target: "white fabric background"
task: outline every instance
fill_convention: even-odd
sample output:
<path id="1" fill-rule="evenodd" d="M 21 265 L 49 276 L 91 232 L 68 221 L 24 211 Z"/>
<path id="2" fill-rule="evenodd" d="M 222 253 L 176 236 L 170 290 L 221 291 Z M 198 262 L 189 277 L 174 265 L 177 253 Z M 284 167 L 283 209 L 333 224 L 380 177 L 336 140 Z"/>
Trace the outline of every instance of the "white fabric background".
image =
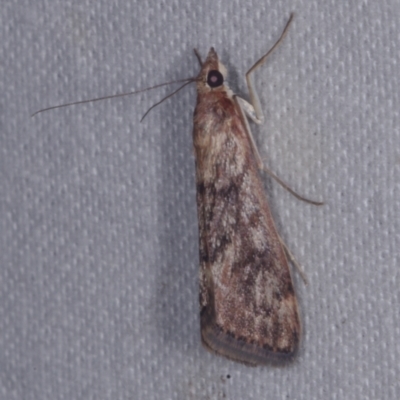
<path id="1" fill-rule="evenodd" d="M 0 399 L 396 399 L 400 397 L 399 248 L 400 215 L 400 74 L 400 3 L 396 1 L 246 1 L 34 0 L 2 0 L 0 14 L 0 146 L 1 151 L 0 220 Z M 251 368 L 205 352 L 200 343 L 198 305 L 198 245 L 194 166 L 191 135 L 195 93 L 193 85 L 153 110 L 142 124 L 138 122 L 146 109 L 176 87 L 165 88 L 126 98 L 56 110 L 30 118 L 30 114 L 43 107 L 136 89 L 197 74 L 199 67 L 191 49 L 196 47 L 204 56 L 212 45 L 230 70 L 230 87 L 246 98 L 243 74 L 278 38 L 292 10 L 297 14 L 286 40 L 255 77 L 267 123 L 252 128 L 261 153 L 270 167 L 296 190 L 309 197 L 327 201 L 322 209 L 301 203 L 266 177 L 266 186 L 278 227 L 293 253 L 305 269 L 310 282 L 306 287 L 293 271 L 305 330 L 301 355 L 291 366 Z"/>

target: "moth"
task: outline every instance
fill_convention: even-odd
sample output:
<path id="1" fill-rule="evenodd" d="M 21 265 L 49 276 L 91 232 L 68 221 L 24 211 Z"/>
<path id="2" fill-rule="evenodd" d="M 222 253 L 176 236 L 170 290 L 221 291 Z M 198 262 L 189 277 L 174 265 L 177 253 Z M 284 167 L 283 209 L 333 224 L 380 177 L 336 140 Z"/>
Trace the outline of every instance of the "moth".
<path id="1" fill-rule="evenodd" d="M 195 49 L 200 66 L 198 77 L 165 83 L 137 91 L 59 105 L 37 111 L 32 116 L 48 110 L 79 104 L 134 94 L 177 82 L 186 82 L 185 84 L 149 109 L 142 118 L 153 108 L 189 84 L 195 81 L 197 88 L 197 102 L 194 113 L 193 133 L 196 167 L 197 193 L 197 206 L 199 227 L 200 279 L 200 315 L 202 344 L 211 351 L 236 361 L 251 365 L 275 363 L 293 360 L 298 350 L 301 337 L 301 326 L 297 301 L 286 254 L 294 260 L 278 234 L 268 205 L 260 171 L 265 170 L 296 197 L 316 205 L 324 204 L 305 199 L 294 192 L 276 176 L 264 167 L 252 136 L 247 117 L 259 125 L 264 119 L 259 100 L 252 81 L 252 73 L 263 64 L 269 55 L 283 39 L 293 18 L 292 13 L 277 43 L 245 74 L 250 97 L 250 103 L 235 95 L 226 83 L 227 70 L 220 61 L 215 50 L 211 48 L 204 63 Z"/>
<path id="2" fill-rule="evenodd" d="M 197 54 L 201 69 L 196 81 L 197 89 L 197 102 L 194 113 L 193 139 L 195 152 L 197 188 L 197 204 L 199 228 L 200 272 L 200 314 L 202 343 L 211 351 L 243 363 L 254 365 L 292 360 L 298 351 L 301 335 L 301 326 L 297 300 L 283 244 L 278 234 L 269 208 L 260 173 L 263 165 L 251 133 L 247 117 L 259 124 L 263 122 L 261 106 L 252 81 L 252 73 L 265 62 L 267 57 L 284 36 L 293 16 L 291 16 L 281 37 L 272 49 L 247 72 L 246 77 L 251 103 L 235 95 L 226 83 L 227 72 L 213 47 L 204 61 Z"/>

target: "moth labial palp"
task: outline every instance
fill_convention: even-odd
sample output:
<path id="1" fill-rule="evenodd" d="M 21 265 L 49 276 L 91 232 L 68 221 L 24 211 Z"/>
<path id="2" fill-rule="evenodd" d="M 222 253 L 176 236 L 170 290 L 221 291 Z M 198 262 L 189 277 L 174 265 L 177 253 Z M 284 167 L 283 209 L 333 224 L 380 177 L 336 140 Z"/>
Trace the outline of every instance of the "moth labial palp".
<path id="1" fill-rule="evenodd" d="M 196 80 L 197 90 L 197 102 L 194 114 L 193 136 L 196 164 L 197 200 L 199 227 L 200 273 L 200 314 L 202 343 L 211 351 L 237 361 L 252 365 L 275 363 L 293 359 L 298 350 L 301 336 L 301 327 L 297 301 L 288 263 L 268 205 L 260 173 L 263 165 L 252 136 L 247 117 L 259 124 L 264 120 L 259 100 L 252 82 L 252 73 L 263 64 L 269 54 L 283 38 L 291 21 L 291 16 L 281 37 L 269 52 L 258 61 L 246 74 L 250 97 L 250 103 L 236 96 L 225 83 L 226 69 L 220 61 L 215 50 L 211 48 L 205 61 L 198 57 L 202 68 Z"/>

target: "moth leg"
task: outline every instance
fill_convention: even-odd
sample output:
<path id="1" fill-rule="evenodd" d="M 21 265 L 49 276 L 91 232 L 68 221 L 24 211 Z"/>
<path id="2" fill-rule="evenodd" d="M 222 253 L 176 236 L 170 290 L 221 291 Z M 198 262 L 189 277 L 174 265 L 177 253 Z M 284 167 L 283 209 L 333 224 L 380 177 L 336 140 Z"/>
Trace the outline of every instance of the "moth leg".
<path id="1" fill-rule="evenodd" d="M 260 122 L 263 122 L 264 118 L 261 107 L 260 102 L 253 83 L 252 77 L 252 73 L 258 68 L 262 66 L 268 57 L 273 51 L 283 40 L 293 19 L 294 14 L 292 13 L 280 37 L 270 50 L 262 57 L 250 68 L 246 74 L 246 79 L 249 92 L 250 100 L 255 112 L 256 117 Z"/>
<path id="2" fill-rule="evenodd" d="M 239 96 L 235 96 L 241 108 L 245 115 L 251 119 L 254 122 L 259 125 L 263 123 L 263 117 L 261 120 L 257 115 L 255 109 L 252 104 L 247 101 Z"/>
<path id="3" fill-rule="evenodd" d="M 324 204 L 323 202 L 319 202 L 308 199 L 302 196 L 297 193 L 292 189 L 275 174 L 271 170 L 266 167 L 262 161 L 261 157 L 259 153 L 253 137 L 251 131 L 246 115 L 250 117 L 254 122 L 259 123 L 258 120 L 254 119 L 251 113 L 255 111 L 252 105 L 243 99 L 235 95 L 235 100 L 236 100 L 242 113 L 242 115 L 246 128 L 252 147 L 259 169 L 267 173 L 274 179 L 284 188 L 289 191 L 292 195 L 298 199 L 311 204 L 315 205 L 320 206 Z"/>
<path id="4" fill-rule="evenodd" d="M 294 196 L 298 199 L 314 205 L 323 205 L 323 202 L 319 202 L 308 199 L 298 194 L 279 178 L 270 170 L 264 165 L 253 138 L 246 116 L 248 116 L 251 120 L 257 124 L 261 124 L 264 120 L 264 115 L 263 115 L 259 99 L 254 86 L 252 78 L 252 73 L 258 68 L 263 65 L 267 58 L 280 43 L 284 38 L 293 19 L 294 14 L 292 13 L 280 37 L 270 50 L 253 65 L 246 74 L 246 78 L 251 104 L 238 96 L 234 97 L 241 111 L 247 131 L 259 169 L 263 170 L 267 173 Z"/>
<path id="5" fill-rule="evenodd" d="M 319 202 L 308 199 L 302 196 L 297 193 L 292 189 L 276 175 L 269 169 L 263 165 L 262 170 L 267 173 L 277 182 L 284 188 L 290 192 L 293 196 L 300 200 L 316 206 L 321 206 L 325 203 L 323 202 Z"/>
<path id="6" fill-rule="evenodd" d="M 295 266 L 299 272 L 299 273 L 305 284 L 306 285 L 308 285 L 308 281 L 306 275 L 304 271 L 300 265 L 296 260 L 293 255 L 288 248 L 283 240 L 278 233 L 278 237 L 287 255 L 290 260 Z"/>
<path id="7" fill-rule="evenodd" d="M 319 202 L 308 199 L 298 194 L 292 189 L 270 170 L 264 165 L 256 145 L 253 137 L 251 131 L 248 121 L 246 117 L 247 116 L 256 123 L 259 124 L 263 121 L 257 118 L 256 113 L 254 107 L 250 103 L 236 95 L 234 98 L 241 111 L 243 120 L 246 127 L 247 132 L 256 160 L 259 169 L 264 171 L 267 173 L 294 196 L 298 199 L 314 205 L 323 205 L 323 202 Z"/>
<path id="8" fill-rule="evenodd" d="M 250 68 L 246 74 L 246 78 L 250 99 L 250 103 L 235 95 L 235 100 L 241 111 L 244 123 L 247 129 L 247 131 L 259 169 L 263 169 L 263 164 L 260 155 L 253 139 L 246 115 L 256 123 L 261 124 L 264 120 L 264 116 L 262 112 L 261 105 L 252 80 L 252 73 L 265 62 L 267 58 L 283 39 L 293 18 L 294 14 L 292 12 L 283 32 L 278 40 L 270 50 Z M 198 53 L 195 52 L 198 58 Z"/>

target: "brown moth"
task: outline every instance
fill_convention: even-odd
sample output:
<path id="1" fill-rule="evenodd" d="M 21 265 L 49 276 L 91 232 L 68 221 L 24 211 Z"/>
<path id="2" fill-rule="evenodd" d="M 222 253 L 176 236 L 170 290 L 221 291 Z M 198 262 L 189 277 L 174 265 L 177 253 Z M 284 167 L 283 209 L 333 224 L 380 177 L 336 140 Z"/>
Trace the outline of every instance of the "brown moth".
<path id="1" fill-rule="evenodd" d="M 251 134 L 246 115 L 256 122 L 261 123 L 263 118 L 259 102 L 251 81 L 251 73 L 264 62 L 269 53 L 259 60 L 246 74 L 252 104 L 238 97 L 230 90 L 225 81 L 227 73 L 215 50 L 211 48 L 205 61 L 201 62 L 201 70 L 196 80 L 197 90 L 197 102 L 194 114 L 193 136 L 196 164 L 198 218 L 199 222 L 201 335 L 204 346 L 214 352 L 240 362 L 255 365 L 292 359 L 298 350 L 301 333 L 301 327 L 297 301 L 285 252 L 270 212 L 260 173 L 262 163 Z M 291 17 L 280 40 L 288 27 Z"/>
<path id="2" fill-rule="evenodd" d="M 260 173 L 264 167 L 252 137 L 247 117 L 259 124 L 263 122 L 263 116 L 259 100 L 252 82 L 252 73 L 265 62 L 268 56 L 283 39 L 293 18 L 292 14 L 281 36 L 272 48 L 247 72 L 246 77 L 251 103 L 235 95 L 225 82 L 227 71 L 212 47 L 204 63 L 195 49 L 201 68 L 197 77 L 168 82 L 132 92 L 53 106 L 35 112 L 32 116 L 49 110 L 134 94 L 178 82 L 187 82 L 178 89 L 147 110 L 142 119 L 156 106 L 192 82 L 197 82 L 197 102 L 194 114 L 193 136 L 196 164 L 198 218 L 199 222 L 201 335 L 203 343 L 207 349 L 236 361 L 252 365 L 264 364 L 292 360 L 298 350 L 301 336 L 301 327 L 297 301 L 285 251 L 291 256 L 278 234 L 269 209 Z M 298 198 L 317 205 L 324 204 L 305 199 L 294 192 L 270 171 L 271 176 Z"/>

